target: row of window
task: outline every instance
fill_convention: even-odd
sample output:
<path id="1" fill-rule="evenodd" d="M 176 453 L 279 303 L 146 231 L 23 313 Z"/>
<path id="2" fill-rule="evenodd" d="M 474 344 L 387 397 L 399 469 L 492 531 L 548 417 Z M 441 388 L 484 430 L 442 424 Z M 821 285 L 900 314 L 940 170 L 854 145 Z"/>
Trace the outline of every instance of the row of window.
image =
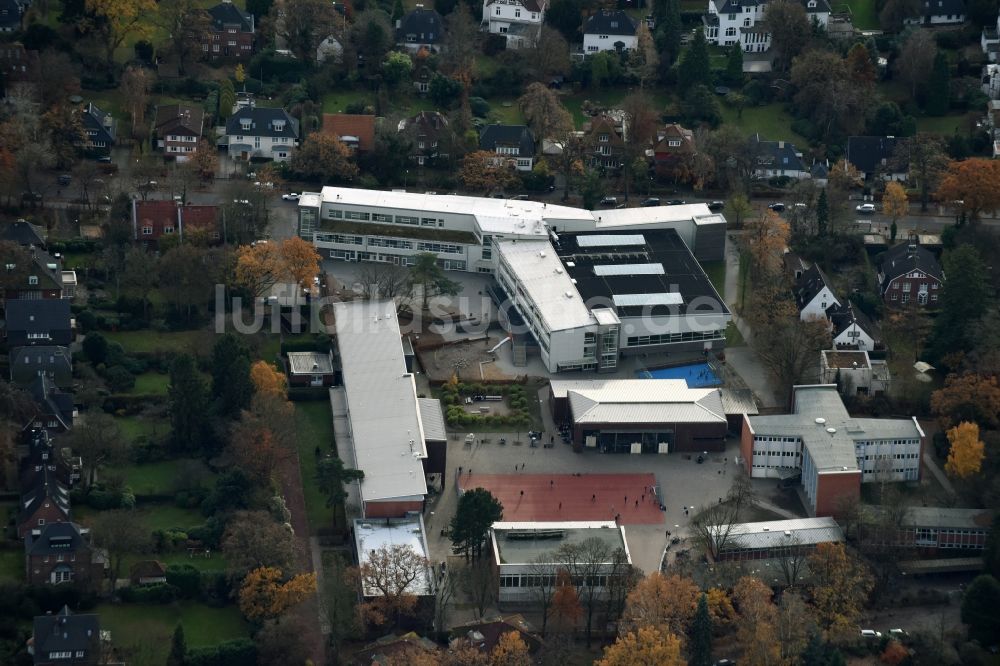
<path id="1" fill-rule="evenodd" d="M 799 443 L 799 439 L 795 437 L 764 436 L 757 436 L 754 440 L 755 443 L 767 443 L 771 442 L 792 443 Z"/>
<path id="2" fill-rule="evenodd" d="M 755 448 L 752 455 L 759 456 L 782 457 L 800 457 L 801 453 L 793 451 L 772 451 L 765 449 L 756 450 Z"/>
<path id="3" fill-rule="evenodd" d="M 898 460 L 905 459 L 915 459 L 919 458 L 919 453 L 907 453 L 905 454 L 895 454 L 891 456 L 885 455 L 866 455 L 862 457 L 866 461 L 885 459 L 894 459 Z"/>
<path id="4" fill-rule="evenodd" d="M 384 223 L 389 223 L 425 226 L 444 227 L 444 220 L 436 218 L 420 218 L 415 216 L 397 215 L 395 216 L 388 214 L 363 212 L 359 211 L 343 210 L 331 208 L 327 210 L 327 218 L 332 219 L 340 219 L 356 221 L 370 221 Z"/>
<path id="5" fill-rule="evenodd" d="M 400 249 L 413 249 L 413 243 L 410 241 L 393 238 L 371 237 L 368 240 L 368 247 L 382 247 Z"/>
<path id="6" fill-rule="evenodd" d="M 65 659 L 72 659 L 74 653 L 71 651 L 54 651 L 48 653 L 48 658 L 52 660 Z M 85 657 L 85 651 L 79 650 L 75 652 L 76 658 L 81 659 Z"/>
<path id="7" fill-rule="evenodd" d="M 316 232 L 314 236 L 315 241 L 320 242 L 335 243 L 344 244 L 363 245 L 365 237 L 361 236 L 342 234 L 322 233 Z"/>
<path id="8" fill-rule="evenodd" d="M 724 331 L 720 330 L 714 330 L 712 331 L 690 332 L 643 336 L 635 336 L 627 338 L 627 347 L 653 345 L 694 341 L 719 340 L 724 338 Z"/>
<path id="9" fill-rule="evenodd" d="M 544 585 L 551 586 L 555 584 L 555 574 L 545 575 L 547 576 L 527 575 L 500 575 L 500 588 L 520 588 L 541 587 Z M 609 576 L 605 574 L 600 574 L 585 577 L 577 576 L 572 576 L 572 584 L 576 587 L 605 587 L 608 582 Z"/>
<path id="10" fill-rule="evenodd" d="M 445 253 L 458 254 L 462 253 L 463 249 L 460 245 L 450 244 L 435 242 L 418 242 L 417 249 L 421 251 Z"/>

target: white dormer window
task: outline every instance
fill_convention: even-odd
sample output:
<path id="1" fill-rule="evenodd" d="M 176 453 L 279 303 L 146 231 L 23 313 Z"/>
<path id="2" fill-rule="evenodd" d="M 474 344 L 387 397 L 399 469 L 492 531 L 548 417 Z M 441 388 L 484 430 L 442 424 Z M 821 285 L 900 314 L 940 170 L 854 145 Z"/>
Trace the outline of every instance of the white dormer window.
<path id="1" fill-rule="evenodd" d="M 241 119 L 240 122 L 241 129 L 244 131 L 249 131 L 251 128 L 251 124 L 252 124 L 250 119 Z"/>
<path id="2" fill-rule="evenodd" d="M 515 9 L 515 18 L 520 18 L 521 14 L 521 10 L 518 8 L 519 9 Z"/>
<path id="3" fill-rule="evenodd" d="M 38 285 L 38 277 L 34 275 L 30 275 L 32 276 L 29 276 L 28 281 L 29 285 Z"/>
<path id="4" fill-rule="evenodd" d="M 164 226 L 163 231 L 164 234 L 173 234 L 174 232 L 174 227 L 172 226 Z"/>
<path id="5" fill-rule="evenodd" d="M 808 5 L 809 8 L 812 9 L 816 7 L 817 5 L 816 0 L 809 0 Z"/>
<path id="6" fill-rule="evenodd" d="M 612 21 L 610 25 L 611 25 L 611 28 L 618 28 L 619 25 L 617 21 Z"/>
<path id="7" fill-rule="evenodd" d="M 495 14 L 496 16 L 500 16 L 501 14 L 501 8 L 499 7 L 498 6 L 495 10 Z"/>
<path id="8" fill-rule="evenodd" d="M 668 141 L 668 146 L 671 147 L 680 147 L 682 142 L 678 139 L 671 139 L 669 140 Z"/>
<path id="9" fill-rule="evenodd" d="M 273 131 L 279 132 L 284 130 L 286 124 L 284 120 L 276 120 L 272 121 Z"/>

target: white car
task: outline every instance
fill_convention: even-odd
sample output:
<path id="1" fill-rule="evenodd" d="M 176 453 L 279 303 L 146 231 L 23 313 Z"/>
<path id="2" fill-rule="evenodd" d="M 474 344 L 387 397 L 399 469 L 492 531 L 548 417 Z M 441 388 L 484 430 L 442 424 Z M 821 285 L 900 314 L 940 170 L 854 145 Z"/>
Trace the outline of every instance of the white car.
<path id="1" fill-rule="evenodd" d="M 291 192 L 293 193 L 287 193 L 282 195 L 282 199 L 286 201 L 298 201 L 300 197 L 300 193 Z"/>
<path id="2" fill-rule="evenodd" d="M 856 206 L 856 212 L 860 214 L 873 214 L 876 212 L 876 208 L 874 204 L 870 203 L 864 203 Z"/>
<path id="3" fill-rule="evenodd" d="M 864 629 L 859 631 L 862 638 L 881 638 L 883 633 L 870 629 Z"/>

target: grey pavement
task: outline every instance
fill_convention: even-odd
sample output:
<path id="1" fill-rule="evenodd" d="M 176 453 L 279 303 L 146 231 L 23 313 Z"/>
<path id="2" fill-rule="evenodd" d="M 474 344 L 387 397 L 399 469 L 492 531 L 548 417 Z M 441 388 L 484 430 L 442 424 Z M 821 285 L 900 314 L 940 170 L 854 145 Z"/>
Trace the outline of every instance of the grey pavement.
<path id="1" fill-rule="evenodd" d="M 950 495 L 955 496 L 956 492 L 951 482 L 933 459 L 932 455 L 928 452 L 923 453 L 922 460 L 927 468 L 942 486 Z"/>
<path id="2" fill-rule="evenodd" d="M 317 577 L 317 589 L 321 591 L 325 589 L 324 582 L 324 578 L 325 574 L 322 563 L 321 550 L 318 537 L 312 535 L 309 539 L 310 553 L 313 571 Z M 319 625 L 321 632 L 324 636 L 328 636 L 332 632 L 332 628 L 325 604 L 325 595 L 321 593 L 316 595 L 317 603 Z"/>

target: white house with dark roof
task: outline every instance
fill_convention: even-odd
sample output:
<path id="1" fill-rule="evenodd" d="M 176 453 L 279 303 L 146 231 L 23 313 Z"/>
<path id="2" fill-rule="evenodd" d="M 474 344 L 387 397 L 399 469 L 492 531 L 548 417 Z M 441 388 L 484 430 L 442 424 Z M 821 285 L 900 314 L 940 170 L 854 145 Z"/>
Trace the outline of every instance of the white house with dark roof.
<path id="1" fill-rule="evenodd" d="M 829 306 L 826 314 L 832 326 L 833 343 L 837 349 L 847 349 L 872 350 L 881 344 L 879 333 L 873 322 L 862 312 L 854 307 L 850 301 L 846 301 L 842 304 Z"/>
<path id="2" fill-rule="evenodd" d="M 588 18 L 584 25 L 583 33 L 584 37 L 583 50 L 587 55 L 603 51 L 610 51 L 621 52 L 636 48 L 637 42 L 637 22 L 630 17 L 623 10 L 612 10 L 602 9 Z"/>
<path id="3" fill-rule="evenodd" d="M 254 158 L 272 159 L 276 161 L 288 160 L 299 142 L 299 121 L 291 116 L 283 109 L 248 106 L 239 110 L 228 119 L 226 126 L 226 137 L 228 145 L 228 153 L 231 158 L 247 160 Z"/>
<path id="4" fill-rule="evenodd" d="M 490 33 L 505 35 L 508 48 L 533 47 L 539 37 L 547 5 L 547 0 L 483 0 L 482 27 Z"/>
<path id="5" fill-rule="evenodd" d="M 481 150 L 492 152 L 508 161 L 519 171 L 531 171 L 534 164 L 535 142 L 528 127 L 523 125 L 507 125 L 493 124 L 484 127 L 480 135 L 479 146 Z"/>
<path id="6" fill-rule="evenodd" d="M 814 263 L 809 269 L 805 270 L 797 281 L 794 294 L 802 322 L 812 319 L 825 319 L 829 308 L 840 305 L 840 302 L 835 295 L 824 272 Z"/>
<path id="7" fill-rule="evenodd" d="M 918 16 L 904 20 L 904 25 L 949 25 L 965 23 L 966 17 L 966 8 L 963 0 L 924 0 L 920 4 L 920 11 Z"/>
<path id="8" fill-rule="evenodd" d="M 703 18 L 706 39 L 709 43 L 721 46 L 728 46 L 738 42 L 745 52 L 760 53 L 768 51 L 771 44 L 771 35 L 761 23 L 766 15 L 767 0 L 709 0 L 707 13 Z M 803 6 L 809 19 L 826 28 L 832 10 L 828 0 L 801 0 Z"/>
<path id="9" fill-rule="evenodd" d="M 419 3 L 415 8 L 396 22 L 396 44 L 409 52 L 415 54 L 424 48 L 433 53 L 439 51 L 443 42 L 444 32 L 443 20 L 440 14 L 433 9 L 428 9 Z"/>
<path id="10" fill-rule="evenodd" d="M 848 140 L 845 157 L 846 161 L 855 167 L 863 178 L 867 180 L 880 176 L 885 180 L 906 181 L 908 173 L 908 164 L 896 164 L 895 153 L 901 140 L 891 136 L 882 137 L 878 136 L 850 136 Z"/>
<path id="11" fill-rule="evenodd" d="M 774 177 L 788 177 L 798 179 L 805 179 L 810 177 L 810 170 L 804 163 L 802 159 L 802 153 L 797 150 L 794 144 L 784 141 L 770 141 L 762 139 L 758 133 L 750 138 L 755 150 L 757 163 L 754 174 L 756 178 L 763 179 Z"/>

